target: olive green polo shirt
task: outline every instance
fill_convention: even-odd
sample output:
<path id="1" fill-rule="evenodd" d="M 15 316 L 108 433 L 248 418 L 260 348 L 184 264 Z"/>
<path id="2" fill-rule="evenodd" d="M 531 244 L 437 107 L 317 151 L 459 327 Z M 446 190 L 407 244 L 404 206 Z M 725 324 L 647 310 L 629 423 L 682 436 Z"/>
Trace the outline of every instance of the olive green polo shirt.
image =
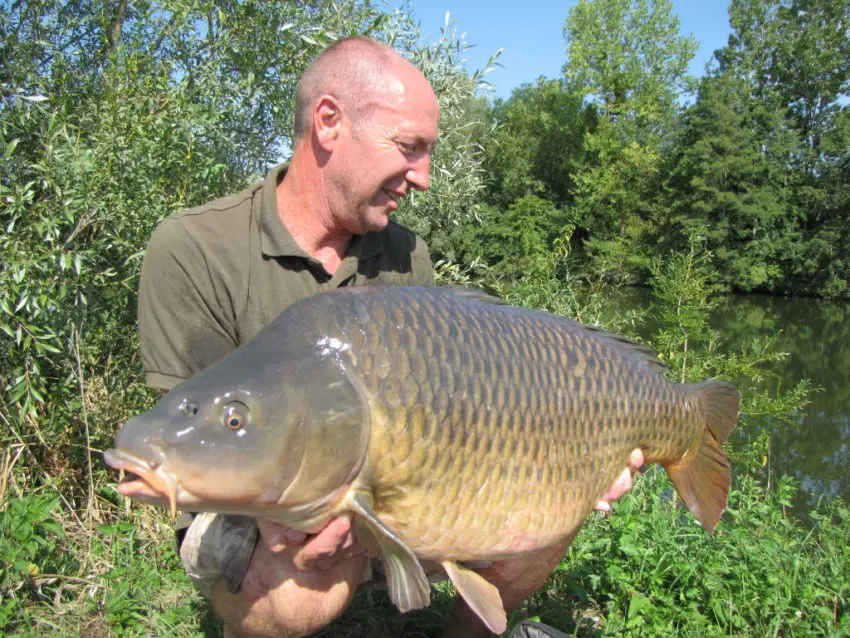
<path id="1" fill-rule="evenodd" d="M 138 315 L 144 373 L 149 386 L 169 389 L 231 352 L 256 334 L 291 303 L 322 291 L 349 285 L 434 285 L 434 276 L 426 244 L 407 229 L 391 221 L 386 229 L 353 238 L 343 261 L 333 276 L 297 245 L 277 212 L 276 186 L 285 174 L 285 165 L 275 166 L 263 181 L 241 192 L 167 217 L 155 229 L 146 252 L 141 273 Z"/>

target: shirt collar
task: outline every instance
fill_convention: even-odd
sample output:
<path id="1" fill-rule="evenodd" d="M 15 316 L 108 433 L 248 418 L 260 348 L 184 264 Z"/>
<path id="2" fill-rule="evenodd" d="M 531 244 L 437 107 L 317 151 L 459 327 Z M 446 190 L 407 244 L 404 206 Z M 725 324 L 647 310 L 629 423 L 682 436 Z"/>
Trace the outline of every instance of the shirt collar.
<path id="1" fill-rule="evenodd" d="M 260 216 L 259 222 L 263 255 L 271 257 L 285 257 L 292 256 L 314 261 L 305 251 L 298 246 L 291 234 L 280 218 L 277 207 L 276 188 L 285 175 L 288 163 L 275 165 L 268 173 L 261 189 Z M 354 235 L 347 250 L 346 257 L 352 256 L 361 261 L 371 258 L 381 252 L 381 243 L 377 232 L 371 232 L 364 235 Z"/>

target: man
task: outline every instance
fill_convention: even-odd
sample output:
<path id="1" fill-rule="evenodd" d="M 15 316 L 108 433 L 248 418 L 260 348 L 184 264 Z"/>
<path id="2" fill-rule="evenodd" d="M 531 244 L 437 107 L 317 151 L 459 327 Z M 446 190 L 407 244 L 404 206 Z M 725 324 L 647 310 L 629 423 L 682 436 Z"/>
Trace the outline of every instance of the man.
<path id="1" fill-rule="evenodd" d="M 433 90 L 421 72 L 388 47 L 366 38 L 347 38 L 326 49 L 305 72 L 296 89 L 296 130 L 294 152 L 287 167 L 275 166 L 261 185 L 165 219 L 154 232 L 145 258 L 140 285 L 139 318 L 144 366 L 148 384 L 168 390 L 245 342 L 295 300 L 338 286 L 378 284 L 433 285 L 433 273 L 425 243 L 388 218 L 409 191 L 428 189 L 431 153 L 436 142 L 439 110 Z M 363 577 L 367 557 L 360 551 L 347 520 L 334 518 L 324 530 L 311 537 L 264 520 L 202 514 L 191 523 L 180 554 L 199 588 L 211 595 L 215 610 L 225 623 L 225 636 L 299 636 L 323 627 L 342 612 Z M 495 563 L 486 571 L 503 593 L 510 609 L 540 585 L 563 554 L 563 546 L 529 560 Z M 461 600 L 452 614 L 452 629 L 458 636 L 487 635 L 483 626 Z M 625 491 L 620 485 L 609 498 Z"/>

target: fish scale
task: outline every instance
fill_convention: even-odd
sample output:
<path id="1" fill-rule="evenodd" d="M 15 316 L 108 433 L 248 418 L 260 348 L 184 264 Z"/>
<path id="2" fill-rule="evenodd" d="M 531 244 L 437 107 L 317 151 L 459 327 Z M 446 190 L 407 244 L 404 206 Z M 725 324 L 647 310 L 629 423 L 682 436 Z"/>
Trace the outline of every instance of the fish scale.
<path id="1" fill-rule="evenodd" d="M 125 423 L 105 460 L 137 477 L 118 486 L 123 494 L 187 509 L 264 516 L 309 534 L 320 530 L 333 516 L 352 516 L 359 540 L 375 550 L 386 568 L 390 597 L 402 612 L 428 604 L 430 589 L 420 559 L 440 563 L 470 606 L 493 632 L 503 632 L 507 621 L 497 590 L 463 564 L 505 559 L 537 551 L 568 540 L 626 464 L 633 448 L 641 448 L 647 462 L 660 462 L 690 510 L 708 531 L 713 529 L 725 508 L 730 470 L 721 447 L 737 421 L 739 392 L 729 383 L 674 384 L 664 379 L 661 363 L 643 346 L 562 317 L 506 305 L 475 291 L 440 288 L 357 287 L 327 292 L 295 303 L 248 343 L 167 394 L 154 409 Z"/>
<path id="2" fill-rule="evenodd" d="M 552 509 L 563 513 L 555 517 L 528 516 L 522 533 L 531 537 L 567 536 L 581 521 L 627 462 L 629 453 L 641 441 L 664 455 L 669 442 L 641 440 L 640 425 L 650 420 L 647 410 L 632 416 L 631 425 L 617 417 L 618 407 L 598 393 L 603 391 L 614 396 L 624 391 L 612 378 L 611 368 L 616 365 L 645 374 L 647 366 L 629 350 L 615 348 L 616 360 L 601 357 L 601 344 L 590 345 L 586 373 L 576 380 L 568 367 L 553 370 L 543 352 L 568 352 L 574 339 L 564 333 L 564 322 L 514 321 L 497 305 L 489 312 L 475 307 L 477 317 L 472 321 L 465 305 L 458 309 L 450 305 L 429 308 L 418 302 L 415 310 L 399 303 L 394 306 L 393 321 L 382 324 L 362 346 L 376 353 L 404 340 L 400 336 L 424 323 L 433 333 L 424 350 L 435 353 L 429 360 L 429 375 L 416 381 L 430 385 L 442 400 L 434 403 L 423 428 L 433 436 L 412 441 L 408 424 L 418 422 L 405 411 L 391 412 L 388 408 L 397 407 L 398 378 L 364 372 L 363 382 L 394 418 L 384 431 L 375 427 L 370 447 L 369 465 L 376 480 L 375 512 L 423 557 L 475 560 L 493 558 L 494 548 L 505 545 L 505 539 L 493 540 L 492 532 L 505 518 L 504 511 L 522 498 L 533 512 L 548 494 Z M 578 463 L 577 474 L 558 471 L 566 460 L 549 453 L 554 445 L 569 450 L 571 438 L 584 440 L 613 432 L 620 433 L 607 445 L 600 443 L 593 458 L 593 481 L 582 480 L 590 474 L 590 459 Z M 403 496 L 398 496 L 398 450 L 437 445 L 436 454 L 413 456 Z M 482 474 L 490 478 L 484 489 L 474 481 L 451 481 L 460 462 L 480 464 Z M 507 397 L 507 419 L 494 418 L 483 399 L 480 383 L 486 383 L 494 395 Z M 572 390 L 579 397 L 563 415 L 545 400 L 558 388 Z M 506 354 L 515 362 L 501 383 L 491 373 Z M 544 483 L 524 476 L 530 468 L 544 468 L 558 482 Z M 379 477 L 387 475 L 394 496 L 383 500 Z M 607 411 L 614 418 L 601 428 L 592 417 Z M 474 336 L 466 338 L 452 326 L 469 325 L 475 328 Z M 471 517 L 484 521 L 479 534 L 469 534 Z M 396 366 L 407 374 L 413 369 L 403 352 L 396 355 L 406 363 Z M 477 455 L 474 450 L 499 447 L 500 455 Z M 684 428 L 697 431 L 701 424 L 696 413 Z M 574 448 L 567 455 L 573 464 L 582 451 Z M 634 404 L 645 404 L 639 392 L 629 397 Z M 660 402 L 681 398 L 658 392 Z M 555 435 L 541 444 L 541 436 L 551 430 Z M 459 460 L 453 463 L 445 461 L 452 454 Z"/>

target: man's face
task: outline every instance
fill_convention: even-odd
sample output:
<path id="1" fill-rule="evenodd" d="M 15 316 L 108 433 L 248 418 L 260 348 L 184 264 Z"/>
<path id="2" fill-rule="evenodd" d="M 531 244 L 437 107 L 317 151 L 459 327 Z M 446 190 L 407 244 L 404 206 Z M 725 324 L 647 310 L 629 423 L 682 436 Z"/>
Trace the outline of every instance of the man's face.
<path id="1" fill-rule="evenodd" d="M 430 155 L 436 142 L 439 111 L 434 93 L 424 77 L 412 67 L 402 67 L 390 82 L 373 97 L 377 107 L 359 123 L 353 124 L 346 116 L 346 125 L 332 156 L 333 170 L 326 173 L 334 188 L 328 194 L 332 214 L 337 223 L 348 232 L 359 234 L 386 228 L 390 213 L 398 209 L 399 201 L 413 189 L 425 191 L 429 187 Z"/>

